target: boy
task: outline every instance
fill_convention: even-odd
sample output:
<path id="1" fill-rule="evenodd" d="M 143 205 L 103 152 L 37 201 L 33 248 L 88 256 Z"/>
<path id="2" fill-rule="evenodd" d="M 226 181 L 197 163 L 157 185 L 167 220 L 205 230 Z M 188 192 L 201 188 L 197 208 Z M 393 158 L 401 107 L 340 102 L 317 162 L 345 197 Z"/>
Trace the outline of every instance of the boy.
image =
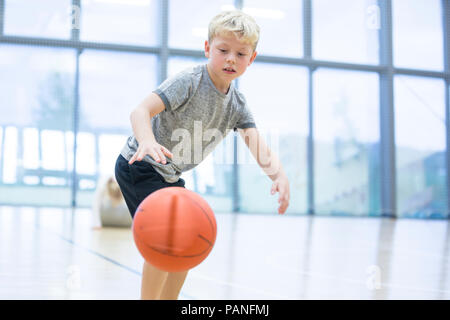
<path id="1" fill-rule="evenodd" d="M 259 37 L 259 28 L 254 19 L 240 10 L 221 12 L 210 21 L 208 39 L 205 43 L 205 56 L 209 59 L 207 64 L 190 68 L 165 81 L 132 112 L 130 117 L 134 135 L 129 137 L 116 162 L 116 177 L 132 217 L 141 201 L 149 194 L 161 188 L 175 186 L 184 187 L 185 182 L 180 176 L 182 172 L 192 169 L 202 161 L 232 128 L 237 129 L 260 166 L 273 182 L 270 194 L 279 193 L 279 214 L 285 213 L 289 203 L 289 182 L 278 159 L 269 149 L 259 134 L 244 97 L 234 86 L 232 81 L 242 75 L 256 58 L 256 47 Z M 143 269 L 141 299 L 177 299 L 188 272 L 164 272 L 145 262 Z"/>

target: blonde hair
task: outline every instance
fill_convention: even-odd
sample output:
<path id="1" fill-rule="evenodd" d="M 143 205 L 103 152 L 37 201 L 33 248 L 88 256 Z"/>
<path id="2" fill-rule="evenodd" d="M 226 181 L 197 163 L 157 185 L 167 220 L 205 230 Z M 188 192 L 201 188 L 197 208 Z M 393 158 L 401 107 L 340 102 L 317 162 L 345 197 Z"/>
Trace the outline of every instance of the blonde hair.
<path id="1" fill-rule="evenodd" d="M 259 41 L 260 29 L 253 17 L 239 10 L 233 10 L 231 11 L 225 11 L 220 13 L 213 18 L 209 24 L 208 31 L 208 42 L 211 43 L 215 36 L 226 33 L 232 33 L 240 40 L 251 45 L 255 51 L 258 41 Z"/>
<path id="2" fill-rule="evenodd" d="M 124 199 L 119 186 L 115 179 L 111 177 L 107 180 L 105 188 L 103 192 L 103 195 L 107 195 L 111 201 L 111 203 L 112 203 L 114 207 L 121 203 Z"/>

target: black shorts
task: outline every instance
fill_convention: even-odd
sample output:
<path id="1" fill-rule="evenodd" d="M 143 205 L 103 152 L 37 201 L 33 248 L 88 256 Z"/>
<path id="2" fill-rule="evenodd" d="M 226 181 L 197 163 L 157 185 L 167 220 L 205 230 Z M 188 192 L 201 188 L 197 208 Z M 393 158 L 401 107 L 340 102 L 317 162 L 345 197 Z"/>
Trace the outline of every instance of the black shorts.
<path id="1" fill-rule="evenodd" d="M 150 163 L 142 161 L 135 161 L 131 166 L 128 162 L 122 155 L 119 155 L 116 162 L 115 169 L 115 176 L 120 188 L 132 218 L 133 218 L 139 204 L 150 194 L 162 188 L 169 187 L 185 187 L 185 182 L 181 177 L 176 183 L 167 183 L 164 179 L 153 167 Z"/>

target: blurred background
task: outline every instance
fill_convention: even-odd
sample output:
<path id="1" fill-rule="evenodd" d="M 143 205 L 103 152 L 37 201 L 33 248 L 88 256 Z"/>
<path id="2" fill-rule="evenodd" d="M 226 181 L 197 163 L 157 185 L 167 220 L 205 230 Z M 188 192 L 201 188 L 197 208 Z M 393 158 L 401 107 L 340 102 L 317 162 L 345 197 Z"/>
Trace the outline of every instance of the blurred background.
<path id="1" fill-rule="evenodd" d="M 129 113 L 165 79 L 187 67 L 206 62 L 203 51 L 208 21 L 221 10 L 239 8 L 255 17 L 262 30 L 256 61 L 236 84 L 246 97 L 259 129 L 281 160 L 290 180 L 291 198 L 288 214 L 297 215 L 376 216 L 445 219 L 449 218 L 449 157 L 450 5 L 447 0 L 188 0 L 0 0 L 0 206 L 87 208 L 92 205 L 98 182 L 102 177 L 114 174 L 115 161 L 128 136 L 132 134 Z M 274 214 L 277 209 L 277 196 L 270 196 L 271 182 L 255 162 L 237 133 L 231 132 L 218 148 L 194 170 L 182 174 L 187 188 L 201 194 L 216 212 Z"/>

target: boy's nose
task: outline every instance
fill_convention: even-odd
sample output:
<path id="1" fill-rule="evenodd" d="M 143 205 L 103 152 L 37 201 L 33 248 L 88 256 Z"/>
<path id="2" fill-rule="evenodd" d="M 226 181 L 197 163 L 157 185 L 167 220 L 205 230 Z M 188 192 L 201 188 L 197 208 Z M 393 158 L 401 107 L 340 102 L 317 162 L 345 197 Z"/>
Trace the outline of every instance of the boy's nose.
<path id="1" fill-rule="evenodd" d="M 234 64 L 235 60 L 236 60 L 234 55 L 233 54 L 229 54 L 227 57 L 227 62 L 230 62 L 228 63 L 233 62 Z"/>

